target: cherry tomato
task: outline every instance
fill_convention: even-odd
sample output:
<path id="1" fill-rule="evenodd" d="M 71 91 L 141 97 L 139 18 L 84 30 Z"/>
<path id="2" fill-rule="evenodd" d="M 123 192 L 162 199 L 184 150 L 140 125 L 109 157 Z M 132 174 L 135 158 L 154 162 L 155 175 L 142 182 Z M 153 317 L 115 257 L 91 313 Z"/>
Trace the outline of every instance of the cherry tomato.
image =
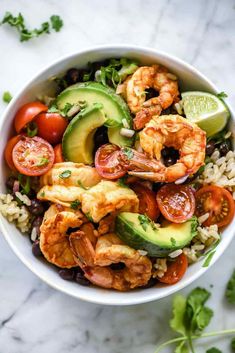
<path id="1" fill-rule="evenodd" d="M 13 149 L 12 156 L 14 164 L 17 170 L 21 173 L 25 175 L 33 176 L 37 176 L 41 175 L 45 173 L 52 167 L 54 160 L 54 151 L 51 145 L 46 141 L 41 138 L 36 136 L 32 138 L 27 137 L 23 136 L 19 142 L 17 142 Z"/>
<path id="2" fill-rule="evenodd" d="M 62 149 L 62 144 L 59 144 L 55 146 L 54 149 L 55 158 L 54 163 L 60 163 L 65 161 L 63 156 Z"/>
<path id="3" fill-rule="evenodd" d="M 174 262 L 168 262 L 168 264 L 167 271 L 165 272 L 163 277 L 157 279 L 161 282 L 167 284 L 174 284 L 181 280 L 185 273 L 187 269 L 188 265 L 187 257 L 182 252 L 182 254 L 178 256 Z"/>
<path id="4" fill-rule="evenodd" d="M 160 188 L 157 194 L 157 201 L 160 211 L 165 218 L 170 221 L 176 223 L 182 223 L 191 218 L 194 213 L 195 209 L 195 199 L 193 191 L 191 187 L 186 185 L 167 184 Z"/>
<path id="5" fill-rule="evenodd" d="M 38 130 L 37 134 L 41 137 L 49 142 L 49 143 L 54 144 L 61 142 L 62 137 L 65 130 L 68 124 L 68 121 L 59 114 L 57 113 L 41 113 L 34 120 L 37 126 Z"/>
<path id="6" fill-rule="evenodd" d="M 202 225 L 208 226 L 216 224 L 221 227 L 228 225 L 232 220 L 234 216 L 235 211 L 235 207 L 233 198 L 229 191 L 221 187 L 213 185 L 208 185 L 210 186 L 205 186 L 198 190 L 195 195 L 196 199 L 196 214 L 198 217 L 204 215 L 205 213 L 209 213 L 209 217 Z"/>
<path id="7" fill-rule="evenodd" d="M 118 156 L 120 148 L 118 146 L 110 144 L 105 144 L 100 147 L 96 152 L 95 157 L 95 166 L 97 170 L 98 173 L 104 178 L 112 180 L 113 179 L 117 179 L 125 175 L 127 173 L 126 172 L 121 165 L 118 160 Z"/>
<path id="8" fill-rule="evenodd" d="M 6 161 L 8 165 L 11 170 L 16 171 L 15 165 L 14 165 L 12 157 L 12 153 L 13 149 L 17 142 L 19 142 L 22 136 L 20 135 L 19 135 L 12 137 L 7 143 L 4 152 L 4 156 Z"/>
<path id="9" fill-rule="evenodd" d="M 160 212 L 157 204 L 156 197 L 155 193 L 151 190 L 145 186 L 140 184 L 141 183 L 136 183 L 130 186 L 137 195 L 139 199 L 139 213 L 144 214 L 145 214 L 155 222 L 158 217 Z"/>
<path id="10" fill-rule="evenodd" d="M 42 112 L 47 111 L 48 107 L 42 103 L 38 101 L 34 101 L 36 102 L 32 102 L 24 104 L 17 112 L 15 116 L 14 123 L 16 132 L 19 133 L 25 128 L 27 124 L 33 120 L 38 114 Z"/>

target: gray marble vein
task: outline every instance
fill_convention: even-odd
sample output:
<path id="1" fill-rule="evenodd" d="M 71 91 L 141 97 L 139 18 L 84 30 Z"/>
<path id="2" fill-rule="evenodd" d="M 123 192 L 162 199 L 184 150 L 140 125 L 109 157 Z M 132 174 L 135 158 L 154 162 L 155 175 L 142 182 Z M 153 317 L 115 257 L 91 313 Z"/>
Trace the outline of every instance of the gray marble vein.
<path id="1" fill-rule="evenodd" d="M 5 89 L 11 91 L 13 95 L 39 70 L 60 56 L 92 45 L 114 43 L 129 43 L 148 46 L 169 52 L 193 64 L 216 83 L 220 88 L 229 94 L 230 101 L 234 106 L 235 96 L 234 83 L 235 61 L 235 0 L 220 0 L 104 0 L 39 0 L 35 1 L 25 0 L 1 0 L 0 17 L 6 11 L 23 12 L 29 25 L 33 27 L 48 19 L 51 14 L 60 14 L 64 20 L 64 28 L 60 33 L 47 35 L 30 42 L 20 43 L 12 28 L 0 27 L 1 63 L 0 96 Z M 106 307 L 82 302 L 55 291 L 39 280 L 17 259 L 1 235 L 0 240 L 0 353 L 117 353 L 153 353 L 157 344 L 171 335 L 168 325 L 171 309 L 171 298 L 166 298 L 157 302 L 131 307 Z M 228 306 L 224 299 L 225 284 L 235 264 L 234 259 L 235 240 L 231 245 L 222 258 L 199 280 L 182 292 L 187 292 L 196 285 L 207 287 L 213 286 L 213 296 L 209 303 L 216 311 L 216 316 L 211 325 L 211 329 L 219 329 L 235 326 L 235 309 Z M 229 352 L 229 338 L 216 341 L 210 339 L 208 344 L 215 344 L 222 348 L 224 352 Z M 197 353 L 205 352 L 204 341 L 199 346 Z M 4 102 L 0 102 L 1 113 L 5 108 Z"/>

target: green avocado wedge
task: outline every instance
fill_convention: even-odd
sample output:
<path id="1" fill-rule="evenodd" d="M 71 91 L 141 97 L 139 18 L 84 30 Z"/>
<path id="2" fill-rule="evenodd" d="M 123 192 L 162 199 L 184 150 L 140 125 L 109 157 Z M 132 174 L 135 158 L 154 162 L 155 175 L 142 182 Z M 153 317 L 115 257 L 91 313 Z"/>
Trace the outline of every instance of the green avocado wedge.
<path id="1" fill-rule="evenodd" d="M 197 234 L 197 230 L 198 222 L 195 216 L 189 220 L 181 224 L 171 223 L 163 227 L 159 227 L 147 217 L 138 213 L 122 212 L 117 216 L 115 226 L 115 232 L 121 240 L 134 249 L 147 251 L 149 257 L 165 257 L 175 250 L 180 249 L 184 247 L 191 242 L 192 238 Z"/>
<path id="2" fill-rule="evenodd" d="M 123 119 L 125 119 L 132 128 L 132 118 L 130 114 L 129 109 L 126 103 L 120 95 L 117 95 L 113 89 L 102 85 L 101 83 L 95 82 L 86 82 L 84 83 L 79 83 L 71 86 L 64 90 L 57 98 L 56 102 L 58 109 L 63 110 L 67 103 L 74 104 L 79 104 L 79 102 L 85 102 L 88 108 L 92 108 L 94 104 L 98 103 L 103 105 L 103 109 L 106 120 L 105 119 L 104 125 L 108 127 L 108 134 L 109 142 L 118 145 L 119 147 L 132 146 L 134 139 L 130 138 L 123 137 L 120 133 L 120 131 L 123 126 Z"/>
<path id="3" fill-rule="evenodd" d="M 89 164 L 93 164 L 94 136 L 96 129 L 104 124 L 106 120 L 103 110 L 102 104 L 96 104 L 92 107 L 83 110 L 74 117 L 71 121 L 67 127 L 63 136 L 62 145 L 63 154 L 65 158 L 65 160 L 80 163 Z"/>

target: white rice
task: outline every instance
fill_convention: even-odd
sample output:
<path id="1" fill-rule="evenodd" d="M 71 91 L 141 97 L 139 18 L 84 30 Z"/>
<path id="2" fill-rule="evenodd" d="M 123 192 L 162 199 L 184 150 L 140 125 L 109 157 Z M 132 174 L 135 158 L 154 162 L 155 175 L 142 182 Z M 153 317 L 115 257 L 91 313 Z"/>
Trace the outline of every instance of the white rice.
<path id="1" fill-rule="evenodd" d="M 182 254 L 183 250 L 182 252 L 182 249 L 177 249 L 179 250 L 176 250 L 169 254 L 170 259 L 171 258 L 175 258 Z"/>
<path id="2" fill-rule="evenodd" d="M 17 191 L 16 193 L 15 191 L 15 196 L 23 203 L 27 206 L 30 206 L 31 205 L 31 201 L 28 197 L 27 195 L 24 195 Z"/>
<path id="3" fill-rule="evenodd" d="M 30 215 L 27 209 L 23 204 L 23 206 L 19 206 L 15 200 L 14 200 L 12 195 L 8 194 L 0 194 L 0 213 L 5 217 L 6 217 L 9 222 L 14 223 L 15 223 L 16 227 L 23 233 L 27 233 L 29 231 L 30 227 Z M 24 196 L 26 195 L 21 195 Z"/>
<path id="4" fill-rule="evenodd" d="M 204 170 L 197 180 L 203 185 L 212 184 L 217 185 L 226 188 L 232 192 L 234 200 L 235 198 L 235 193 L 234 195 L 235 189 L 235 151 L 229 151 L 226 156 L 221 157 L 219 151 L 215 150 L 211 157 L 211 161 L 206 165 Z"/>
<path id="5" fill-rule="evenodd" d="M 152 273 L 153 278 L 159 277 L 157 278 L 162 278 L 167 270 L 167 259 L 165 258 L 157 258 L 154 264 L 153 265 L 153 275 Z"/>
<path id="6" fill-rule="evenodd" d="M 206 213 L 202 215 L 203 216 L 198 217 L 198 221 L 200 225 L 201 224 L 205 222 L 209 217 L 209 213 Z"/>
<path id="7" fill-rule="evenodd" d="M 139 249 L 140 250 L 137 250 L 141 256 L 145 256 L 149 253 L 147 251 Z"/>

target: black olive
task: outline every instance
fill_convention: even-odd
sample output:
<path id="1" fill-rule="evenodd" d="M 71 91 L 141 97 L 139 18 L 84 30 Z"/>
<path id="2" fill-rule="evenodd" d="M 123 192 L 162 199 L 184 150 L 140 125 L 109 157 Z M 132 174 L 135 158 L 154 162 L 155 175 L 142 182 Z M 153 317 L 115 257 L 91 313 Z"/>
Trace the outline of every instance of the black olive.
<path id="1" fill-rule="evenodd" d="M 83 286 L 88 286 L 90 285 L 90 281 L 86 278 L 85 278 L 84 274 L 81 269 L 78 269 L 76 274 L 75 275 L 75 282 Z"/>
<path id="2" fill-rule="evenodd" d="M 65 280 L 69 281 L 73 281 L 76 273 L 77 272 L 73 269 L 60 269 L 59 272 L 58 271 L 60 277 Z"/>
<path id="3" fill-rule="evenodd" d="M 35 257 L 39 257 L 43 255 L 42 254 L 40 247 L 39 240 L 37 240 L 33 243 L 32 248 L 32 252 Z"/>
<path id="4" fill-rule="evenodd" d="M 79 70 L 75 68 L 72 68 L 68 70 L 65 76 L 65 79 L 69 85 L 71 85 L 77 83 L 80 79 L 80 75 Z"/>
<path id="5" fill-rule="evenodd" d="M 208 142 L 206 146 L 206 154 L 207 156 L 211 156 L 215 150 L 216 146 L 215 147 L 215 142 L 212 140 Z"/>
<path id="6" fill-rule="evenodd" d="M 42 223 L 43 219 L 42 216 L 38 216 L 37 218 L 36 216 L 32 223 L 32 228 L 36 227 L 40 227 Z"/>
<path id="7" fill-rule="evenodd" d="M 36 199 L 32 199 L 31 201 L 31 205 L 28 207 L 31 214 L 37 216 L 38 216 L 44 213 L 44 207 L 42 202 Z"/>
<path id="8" fill-rule="evenodd" d="M 223 142 L 219 145 L 219 151 L 221 156 L 225 156 L 231 149 L 231 144 L 230 140 L 227 140 Z"/>

